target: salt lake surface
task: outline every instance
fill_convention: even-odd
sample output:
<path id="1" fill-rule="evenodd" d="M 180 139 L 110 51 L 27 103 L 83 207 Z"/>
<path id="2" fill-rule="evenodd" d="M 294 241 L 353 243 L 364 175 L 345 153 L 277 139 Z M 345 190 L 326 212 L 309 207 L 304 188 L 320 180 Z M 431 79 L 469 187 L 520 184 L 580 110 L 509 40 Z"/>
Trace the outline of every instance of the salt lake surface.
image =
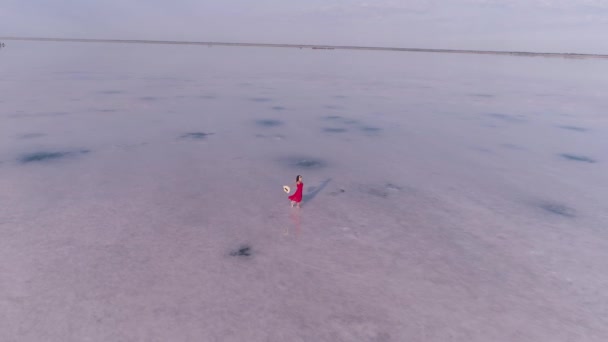
<path id="1" fill-rule="evenodd" d="M 473 342 L 608 341 L 608 61 L 411 53 L 283 49 L 12 42 L 0 52 L 0 341 L 460 341 Z M 302 209 L 291 209 L 281 186 L 293 185 L 296 174 L 304 175 L 305 195 Z"/>

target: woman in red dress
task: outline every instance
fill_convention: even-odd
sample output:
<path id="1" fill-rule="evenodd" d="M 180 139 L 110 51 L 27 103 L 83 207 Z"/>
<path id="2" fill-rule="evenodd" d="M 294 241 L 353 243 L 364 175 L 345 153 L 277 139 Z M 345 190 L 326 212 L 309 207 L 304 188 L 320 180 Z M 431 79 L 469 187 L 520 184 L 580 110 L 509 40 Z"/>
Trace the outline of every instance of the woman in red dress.
<path id="1" fill-rule="evenodd" d="M 300 175 L 297 175 L 296 180 L 296 190 L 294 194 L 288 197 L 291 201 L 291 206 L 293 207 L 296 203 L 299 209 L 301 206 L 300 204 L 302 200 L 303 188 L 303 184 L 302 179 L 304 178 Z"/>

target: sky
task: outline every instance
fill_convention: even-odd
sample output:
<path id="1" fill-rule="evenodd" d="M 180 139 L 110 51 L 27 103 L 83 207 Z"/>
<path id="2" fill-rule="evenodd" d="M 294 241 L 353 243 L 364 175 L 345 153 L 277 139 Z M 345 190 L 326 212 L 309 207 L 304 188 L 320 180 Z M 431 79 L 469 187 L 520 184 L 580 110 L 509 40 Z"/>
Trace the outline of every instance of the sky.
<path id="1" fill-rule="evenodd" d="M 278 0 L 129 0 L 2 0 L 0 7 L 0 36 L 26 36 L 80 38 L 145 39 L 310 44 L 351 45 L 429 48 L 469 49 L 549 52 L 608 53 L 608 0 L 367 0 L 310 0 L 300 1 Z"/>

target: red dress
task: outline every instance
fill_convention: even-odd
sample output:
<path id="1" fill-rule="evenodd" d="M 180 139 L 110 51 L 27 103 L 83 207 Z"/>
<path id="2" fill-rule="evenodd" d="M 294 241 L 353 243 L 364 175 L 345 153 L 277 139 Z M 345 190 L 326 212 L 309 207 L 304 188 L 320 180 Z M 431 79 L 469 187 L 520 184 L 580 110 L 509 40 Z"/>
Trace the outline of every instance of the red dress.
<path id="1" fill-rule="evenodd" d="M 297 184 L 297 188 L 294 194 L 290 196 L 289 197 L 290 200 L 298 203 L 302 201 L 303 187 L 303 183 L 301 182 Z"/>

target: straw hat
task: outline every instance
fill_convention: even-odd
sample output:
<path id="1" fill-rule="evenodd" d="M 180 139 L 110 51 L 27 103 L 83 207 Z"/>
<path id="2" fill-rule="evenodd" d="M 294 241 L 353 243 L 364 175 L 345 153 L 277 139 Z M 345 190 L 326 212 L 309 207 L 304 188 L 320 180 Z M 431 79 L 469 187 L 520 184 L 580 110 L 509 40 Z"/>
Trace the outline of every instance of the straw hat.
<path id="1" fill-rule="evenodd" d="M 284 184 L 283 189 L 286 193 L 290 193 L 290 187 L 286 185 L 285 186 Z"/>

